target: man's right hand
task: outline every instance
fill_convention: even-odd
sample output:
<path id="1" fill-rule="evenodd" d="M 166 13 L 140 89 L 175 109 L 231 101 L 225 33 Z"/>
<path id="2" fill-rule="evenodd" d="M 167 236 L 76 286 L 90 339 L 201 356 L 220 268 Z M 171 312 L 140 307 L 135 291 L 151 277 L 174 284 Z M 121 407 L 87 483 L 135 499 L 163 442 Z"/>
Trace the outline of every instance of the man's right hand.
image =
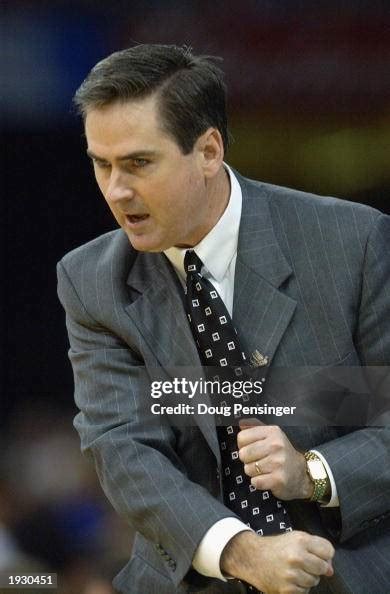
<path id="1" fill-rule="evenodd" d="M 238 534 L 232 538 L 226 546 L 221 557 L 221 569 L 223 573 L 242 580 L 268 594 L 301 594 L 308 593 L 310 589 L 318 584 L 321 576 L 333 576 L 332 559 L 335 552 L 331 543 L 323 538 L 298 531 L 294 531 L 275 536 L 261 537 L 252 532 L 246 531 Z"/>

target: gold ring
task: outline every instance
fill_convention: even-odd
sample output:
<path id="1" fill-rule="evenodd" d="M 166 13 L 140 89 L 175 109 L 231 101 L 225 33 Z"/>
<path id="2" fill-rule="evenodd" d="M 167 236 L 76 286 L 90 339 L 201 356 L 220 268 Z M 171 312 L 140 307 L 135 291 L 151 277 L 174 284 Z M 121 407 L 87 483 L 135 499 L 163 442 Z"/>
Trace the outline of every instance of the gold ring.
<path id="1" fill-rule="evenodd" d="M 262 473 L 262 471 L 258 461 L 255 462 L 255 467 L 258 475 L 261 475 Z"/>

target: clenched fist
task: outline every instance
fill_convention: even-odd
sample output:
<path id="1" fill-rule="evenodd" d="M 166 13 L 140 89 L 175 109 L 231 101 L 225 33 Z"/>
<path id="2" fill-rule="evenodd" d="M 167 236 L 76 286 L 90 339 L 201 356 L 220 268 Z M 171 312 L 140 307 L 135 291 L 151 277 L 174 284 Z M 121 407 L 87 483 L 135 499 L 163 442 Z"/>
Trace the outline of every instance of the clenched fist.
<path id="1" fill-rule="evenodd" d="M 251 482 L 258 490 L 271 490 L 274 496 L 282 500 L 303 499 L 309 499 L 313 491 L 313 485 L 306 471 L 306 462 L 303 454 L 295 449 L 283 431 L 278 426 L 268 426 L 260 424 L 255 425 L 243 420 L 240 424 L 241 430 L 238 434 L 237 440 L 240 460 L 244 463 L 244 472 L 251 478 Z"/>
<path id="2" fill-rule="evenodd" d="M 221 559 L 221 568 L 224 573 L 242 580 L 248 583 L 267 594 L 307 594 L 311 588 L 318 584 L 321 576 L 333 576 L 332 560 L 335 551 L 331 543 L 322 537 L 314 536 L 304 532 L 294 531 L 280 535 L 267 537 L 258 536 L 252 532 L 245 531 L 234 536 L 224 549 Z"/>

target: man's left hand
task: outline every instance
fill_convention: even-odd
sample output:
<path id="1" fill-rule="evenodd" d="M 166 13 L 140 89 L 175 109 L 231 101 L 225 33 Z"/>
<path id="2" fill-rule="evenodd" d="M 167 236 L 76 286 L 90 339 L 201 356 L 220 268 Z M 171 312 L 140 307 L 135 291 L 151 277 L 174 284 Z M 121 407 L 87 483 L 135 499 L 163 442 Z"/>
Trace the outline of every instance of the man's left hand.
<path id="1" fill-rule="evenodd" d="M 302 499 L 309 499 L 313 492 L 313 484 L 306 471 L 306 461 L 303 454 L 295 449 L 283 431 L 277 426 L 266 426 L 255 420 L 240 421 L 240 430 L 237 439 L 240 460 L 244 463 L 244 471 L 251 478 L 251 482 L 258 490 L 270 490 L 276 498 L 283 500 Z"/>

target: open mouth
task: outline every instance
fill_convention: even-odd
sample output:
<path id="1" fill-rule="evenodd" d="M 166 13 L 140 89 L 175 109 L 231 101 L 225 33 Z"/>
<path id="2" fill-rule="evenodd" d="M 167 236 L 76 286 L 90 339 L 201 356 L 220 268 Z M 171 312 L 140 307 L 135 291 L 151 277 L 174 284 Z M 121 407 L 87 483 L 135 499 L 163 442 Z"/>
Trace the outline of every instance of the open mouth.
<path id="1" fill-rule="evenodd" d="M 147 214 L 141 214 L 139 215 L 126 215 L 126 218 L 131 224 L 135 224 L 145 220 L 150 216 Z"/>

